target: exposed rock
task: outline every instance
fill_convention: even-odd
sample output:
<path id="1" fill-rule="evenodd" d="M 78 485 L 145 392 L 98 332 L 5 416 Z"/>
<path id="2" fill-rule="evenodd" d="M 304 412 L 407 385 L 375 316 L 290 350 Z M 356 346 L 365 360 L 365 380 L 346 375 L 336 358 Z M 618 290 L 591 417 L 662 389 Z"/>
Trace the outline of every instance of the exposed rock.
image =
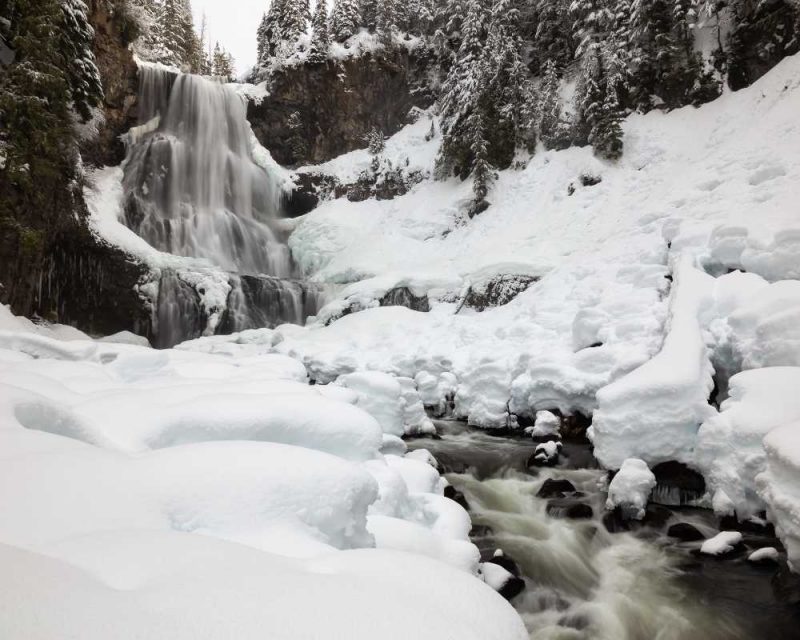
<path id="1" fill-rule="evenodd" d="M 451 485 L 447 485 L 444 490 L 444 497 L 448 498 L 454 501 L 460 505 L 466 510 L 470 509 L 469 505 L 463 493 Z"/>
<path id="2" fill-rule="evenodd" d="M 740 23 L 732 35 L 728 48 L 728 84 L 734 91 L 750 85 L 767 72 L 785 57 L 800 52 L 800 4 L 791 0 L 765 0 L 760 2 L 741 3 L 743 12 Z"/>
<path id="3" fill-rule="evenodd" d="M 95 34 L 93 50 L 103 86 L 102 122 L 99 123 L 97 135 L 81 143 L 81 153 L 85 162 L 98 166 L 118 165 L 125 157 L 125 148 L 120 136 L 136 123 L 138 80 L 137 68 L 129 45 L 137 35 L 137 27 L 126 11 L 126 4 L 119 0 L 91 0 L 87 2 L 89 9 L 89 18 Z"/>
<path id="4" fill-rule="evenodd" d="M 572 519 L 591 519 L 594 514 L 592 507 L 587 504 L 568 499 L 561 499 L 557 498 L 549 501 L 546 508 L 547 514 L 553 517 Z"/>
<path id="5" fill-rule="evenodd" d="M 651 469 L 656 477 L 657 484 L 653 491 L 651 498 L 653 502 L 670 506 L 679 506 L 700 498 L 705 492 L 705 480 L 701 474 L 682 463 L 675 461 L 668 461 L 656 465 Z"/>
<path id="6" fill-rule="evenodd" d="M 487 308 L 505 305 L 536 282 L 540 278 L 524 275 L 505 274 L 496 276 L 480 286 L 471 287 L 465 298 L 464 305 L 482 312 Z"/>
<path id="7" fill-rule="evenodd" d="M 546 479 L 540 488 L 536 495 L 540 498 L 564 497 L 564 494 L 569 493 L 574 493 L 576 490 L 574 486 L 569 480 L 563 479 Z"/>
<path id="8" fill-rule="evenodd" d="M 521 573 L 518 564 L 512 558 L 505 554 L 502 550 L 498 549 L 494 553 L 492 557 L 487 562 L 499 565 L 505 569 L 515 577 L 520 577 Z"/>
<path id="9" fill-rule="evenodd" d="M 695 527 L 689 523 L 679 522 L 669 527 L 666 534 L 683 542 L 692 542 L 704 540 L 705 536 Z"/>
<path id="10" fill-rule="evenodd" d="M 407 287 L 397 287 L 388 291 L 380 300 L 380 306 L 402 306 L 412 310 L 423 312 L 430 312 L 429 298 L 425 295 L 421 296 L 417 296 Z"/>
<path id="11" fill-rule="evenodd" d="M 558 462 L 562 445 L 560 442 L 552 440 L 537 445 L 533 453 L 528 460 L 528 467 L 535 466 L 555 466 Z"/>
<path id="12" fill-rule="evenodd" d="M 469 534 L 469 538 L 482 538 L 492 536 L 494 533 L 493 529 L 487 525 L 473 524 Z"/>
<path id="13" fill-rule="evenodd" d="M 720 529 L 738 531 L 744 533 L 753 534 L 771 537 L 775 537 L 775 528 L 773 524 L 769 522 L 764 518 L 752 518 L 744 521 L 740 521 L 734 516 L 723 516 L 720 520 Z"/>
<path id="14" fill-rule="evenodd" d="M 274 158 L 281 164 L 320 163 L 342 154 L 365 146 L 364 138 L 371 129 L 375 128 L 390 136 L 405 125 L 410 110 L 414 107 L 427 108 L 434 100 L 428 87 L 426 71 L 433 58 L 428 51 L 420 48 L 410 52 L 403 48 L 390 51 L 368 52 L 358 57 L 318 64 L 306 64 L 277 71 L 269 80 L 269 95 L 260 104 L 250 103 L 248 110 L 248 118 L 259 141 L 269 148 Z M 299 124 L 299 130 L 290 126 L 291 114 L 298 114 L 293 120 Z M 292 144 L 297 137 L 305 141 L 304 145 Z"/>

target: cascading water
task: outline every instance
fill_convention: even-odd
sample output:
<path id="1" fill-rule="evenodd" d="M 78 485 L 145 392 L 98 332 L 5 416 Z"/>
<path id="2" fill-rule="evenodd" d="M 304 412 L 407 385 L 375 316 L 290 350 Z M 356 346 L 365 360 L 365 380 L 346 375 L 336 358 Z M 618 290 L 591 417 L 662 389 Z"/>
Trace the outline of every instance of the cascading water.
<path id="1" fill-rule="evenodd" d="M 154 335 L 157 346 L 170 346 L 180 340 L 215 331 L 234 331 L 288 322 L 301 323 L 318 309 L 321 292 L 295 279 L 297 275 L 279 220 L 284 192 L 279 175 L 256 164 L 251 151 L 252 133 L 246 118 L 246 102 L 228 86 L 196 75 L 182 74 L 155 65 L 140 65 L 139 124 L 128 136 L 129 150 L 124 169 L 125 224 L 155 248 L 167 254 L 203 260 L 199 264 L 227 272 L 229 292 L 224 309 L 209 326 L 210 314 L 199 301 L 205 293 L 177 270 L 162 272 L 154 317 Z"/>
<path id="2" fill-rule="evenodd" d="M 531 640 L 768 640 L 797 637 L 798 612 L 790 599 L 780 600 L 769 586 L 772 573 L 744 564 L 696 557 L 690 548 L 664 536 L 665 524 L 643 528 L 637 533 L 609 533 L 601 520 L 605 499 L 605 471 L 598 468 L 586 446 L 566 444 L 568 465 L 552 469 L 527 470 L 527 461 L 537 446 L 531 440 L 496 437 L 453 422 L 441 421 L 436 424 L 441 438 L 410 441 L 411 448 L 427 448 L 445 468 L 450 483 L 465 496 L 474 525 L 472 539 L 486 560 L 499 547 L 518 564 L 527 588 L 512 601 L 528 627 Z M 567 480 L 575 487 L 577 499 L 592 507 L 594 517 L 570 520 L 538 495 L 547 479 Z M 708 535 L 714 534 L 713 515 L 676 506 L 671 520 L 689 521 Z"/>

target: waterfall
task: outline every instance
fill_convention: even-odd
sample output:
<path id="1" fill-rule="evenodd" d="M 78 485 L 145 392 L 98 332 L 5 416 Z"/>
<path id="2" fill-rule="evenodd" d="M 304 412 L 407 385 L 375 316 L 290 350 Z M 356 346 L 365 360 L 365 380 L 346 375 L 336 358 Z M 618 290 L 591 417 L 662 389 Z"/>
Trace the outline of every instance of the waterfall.
<path id="1" fill-rule="evenodd" d="M 192 290 L 192 278 L 181 278 L 178 271 L 166 268 L 161 276 L 153 323 L 154 342 L 159 346 L 170 346 L 183 339 L 220 331 L 229 332 L 290 322 L 301 323 L 318 309 L 321 294 L 300 281 L 279 222 L 284 192 L 279 176 L 255 163 L 251 150 L 252 134 L 246 118 L 246 102 L 229 86 L 201 76 L 178 73 L 160 66 L 141 64 L 139 68 L 139 124 L 128 133 L 128 154 L 124 167 L 124 223 L 153 247 L 165 253 L 197 260 L 229 274 L 227 307 L 211 327 L 202 303 L 203 289 Z"/>

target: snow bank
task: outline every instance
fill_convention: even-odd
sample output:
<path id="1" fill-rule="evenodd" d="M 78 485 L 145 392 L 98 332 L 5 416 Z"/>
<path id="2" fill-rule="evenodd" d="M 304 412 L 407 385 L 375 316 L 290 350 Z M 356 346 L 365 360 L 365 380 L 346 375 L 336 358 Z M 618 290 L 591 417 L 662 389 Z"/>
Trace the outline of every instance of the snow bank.
<path id="1" fill-rule="evenodd" d="M 462 507 L 442 495 L 445 483 L 426 451 L 405 457 L 405 444 L 359 406 L 359 391 L 335 385 L 309 385 L 305 366 L 291 357 L 269 352 L 278 333 L 259 331 L 195 341 L 161 352 L 135 343 L 56 339 L 4 312 L 0 340 L 0 552 L 7 580 L 0 578 L 0 598 L 12 605 L 0 611 L 0 637 L 78 636 L 85 638 L 164 636 L 180 638 L 320 637 L 332 634 L 350 638 L 443 637 L 450 633 L 477 640 L 527 637 L 517 614 L 479 577 L 479 551 L 467 538 L 472 523 Z M 378 373 L 361 381 L 378 407 L 374 391 L 391 392 L 395 431 L 416 423 L 423 408 L 412 382 Z M 426 616 L 424 631 L 407 616 L 411 610 Z"/>
<path id="2" fill-rule="evenodd" d="M 713 411 L 707 400 L 713 386 L 712 377 L 713 371 L 698 319 L 701 309 L 709 303 L 714 279 L 693 266 L 688 256 L 683 256 L 675 272 L 666 336 L 661 351 L 653 358 L 633 372 L 599 391 L 597 395 L 598 407 L 593 419 L 592 432 L 596 458 L 608 468 L 618 468 L 627 457 L 640 457 L 652 463 L 672 460 L 691 462 L 699 426 Z"/>
<path id="3" fill-rule="evenodd" d="M 704 422 L 698 433 L 696 462 L 706 479 L 708 488 L 712 495 L 714 509 L 720 513 L 736 513 L 740 519 L 744 519 L 763 509 L 765 505 L 756 490 L 756 476 L 766 468 L 766 454 L 761 440 L 775 428 L 800 419 L 800 397 L 797 392 L 800 387 L 800 367 L 771 367 L 741 372 L 730 379 L 729 398 L 721 404 L 721 412 Z"/>
<path id="4" fill-rule="evenodd" d="M 606 506 L 607 510 L 619 507 L 626 516 L 640 520 L 644 517 L 647 504 L 651 491 L 657 485 L 655 476 L 642 459 L 630 458 L 624 461 L 620 469 L 609 484 Z"/>
<path id="5" fill-rule="evenodd" d="M 333 635 L 357 640 L 449 637 L 449 633 L 470 640 L 522 640 L 528 637 L 517 614 L 500 596 L 478 579 L 438 562 L 409 553 L 373 550 L 341 552 L 306 561 L 298 561 L 201 536 L 143 531 L 86 536 L 56 550 L 63 557 L 31 552 L 0 544 L 0 556 L 7 575 L 15 576 L 14 581 L 0 580 L 0 596 L 7 605 L 0 613 L 0 630 L 5 638 L 81 637 L 90 640 L 107 638 L 110 630 L 120 640 L 163 637 L 165 632 L 175 640 L 200 640 L 224 637 L 249 638 L 319 638 Z M 440 591 L 434 585 L 447 585 Z"/>
<path id="6" fill-rule="evenodd" d="M 769 516 L 776 526 L 776 531 L 787 549 L 788 561 L 794 571 L 800 571 L 800 421 L 793 421 L 770 432 L 764 439 L 764 446 L 766 453 L 766 469 L 756 478 L 759 496 L 769 505 Z"/>

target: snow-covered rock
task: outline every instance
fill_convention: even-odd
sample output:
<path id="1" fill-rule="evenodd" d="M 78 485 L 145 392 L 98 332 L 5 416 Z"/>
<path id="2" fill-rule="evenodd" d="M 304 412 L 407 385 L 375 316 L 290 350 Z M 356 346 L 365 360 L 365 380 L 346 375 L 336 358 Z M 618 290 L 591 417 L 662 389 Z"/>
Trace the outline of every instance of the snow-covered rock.
<path id="1" fill-rule="evenodd" d="M 766 452 L 766 469 L 756 478 L 759 494 L 769 506 L 768 513 L 771 519 L 775 524 L 777 533 L 786 547 L 789 562 L 794 571 L 800 571 L 800 421 L 793 421 L 770 432 L 764 439 L 764 445 Z"/>
<path id="2" fill-rule="evenodd" d="M 711 538 L 703 542 L 699 552 L 704 554 L 718 556 L 725 555 L 734 551 L 738 545 L 740 545 L 743 537 L 741 533 L 736 531 L 724 531 Z"/>
<path id="3" fill-rule="evenodd" d="M 729 396 L 722 404 L 720 413 L 705 421 L 699 431 L 696 454 L 696 461 L 705 478 L 713 499 L 714 509 L 721 514 L 735 513 L 740 519 L 745 519 L 763 509 L 765 504 L 756 491 L 756 476 L 766 469 L 767 458 L 762 441 L 772 430 L 791 422 L 800 420 L 800 367 L 769 367 L 741 372 L 731 378 Z"/>
<path id="4" fill-rule="evenodd" d="M 647 504 L 651 491 L 656 485 L 656 477 L 642 459 L 630 458 L 625 460 L 609 485 L 606 509 L 620 508 L 624 516 L 640 520 L 644 517 Z"/>

